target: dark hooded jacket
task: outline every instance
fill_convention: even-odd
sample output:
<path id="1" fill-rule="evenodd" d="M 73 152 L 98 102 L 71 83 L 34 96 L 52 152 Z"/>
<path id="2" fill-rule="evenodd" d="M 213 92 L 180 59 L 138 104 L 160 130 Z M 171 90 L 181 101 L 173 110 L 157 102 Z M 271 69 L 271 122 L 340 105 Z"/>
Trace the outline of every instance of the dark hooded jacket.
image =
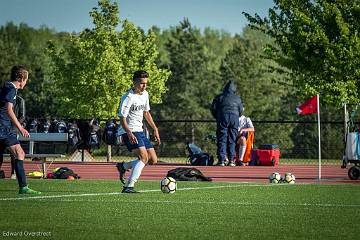
<path id="1" fill-rule="evenodd" d="M 220 115 L 227 114 L 235 114 L 235 115 L 240 117 L 243 111 L 243 105 L 240 97 L 235 94 L 236 90 L 236 86 L 233 81 L 229 81 L 224 87 L 223 91 L 221 94 L 216 96 L 213 101 L 211 107 L 211 112 L 214 118 L 218 119 Z"/>

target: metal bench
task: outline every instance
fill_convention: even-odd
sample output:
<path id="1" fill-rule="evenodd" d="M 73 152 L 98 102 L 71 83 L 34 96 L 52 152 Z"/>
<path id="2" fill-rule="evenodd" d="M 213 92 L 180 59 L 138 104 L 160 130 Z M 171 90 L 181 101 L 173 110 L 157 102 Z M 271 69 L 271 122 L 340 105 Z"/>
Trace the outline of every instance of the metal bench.
<path id="1" fill-rule="evenodd" d="M 22 142 L 29 142 L 29 152 L 24 156 L 27 158 L 32 158 L 32 159 L 36 158 L 40 160 L 42 165 L 42 168 L 43 178 L 46 178 L 47 169 L 46 165 L 47 161 L 47 158 L 63 158 L 66 156 L 63 154 L 41 154 L 35 153 L 34 155 L 34 148 L 35 142 L 68 142 L 68 134 L 66 133 L 30 133 L 30 137 L 26 138 L 20 135 L 19 137 L 19 141 Z M 5 154 L 8 155 L 9 157 L 9 154 Z"/>

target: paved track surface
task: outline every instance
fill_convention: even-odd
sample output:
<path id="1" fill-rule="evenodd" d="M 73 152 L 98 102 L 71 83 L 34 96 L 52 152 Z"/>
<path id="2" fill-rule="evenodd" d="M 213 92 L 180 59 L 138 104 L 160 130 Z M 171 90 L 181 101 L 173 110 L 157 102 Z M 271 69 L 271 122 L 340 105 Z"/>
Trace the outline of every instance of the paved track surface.
<path id="1" fill-rule="evenodd" d="M 196 166 L 205 176 L 210 177 L 216 182 L 251 182 L 264 183 L 268 182 L 268 176 L 273 172 L 279 172 L 282 176 L 287 172 L 293 173 L 296 177 L 296 183 L 318 183 L 331 184 L 342 183 L 359 184 L 360 180 L 350 180 L 348 177 L 348 169 L 343 169 L 339 166 L 335 165 L 327 166 L 322 166 L 321 171 L 322 180 L 318 182 L 318 166 L 312 165 L 282 165 L 273 167 L 271 166 L 239 166 L 235 167 L 205 166 Z M 86 180 L 91 179 L 118 180 L 118 173 L 114 163 L 99 163 L 65 162 L 61 162 L 54 162 L 51 164 L 47 164 L 49 171 L 57 167 L 69 167 L 82 177 L 80 178 Z M 150 166 L 146 166 L 143 171 L 140 180 L 159 180 L 166 176 L 168 171 L 177 167 L 193 167 L 189 165 L 179 164 L 173 164 L 159 163 L 161 164 Z M 34 162 L 26 161 L 25 164 L 26 173 L 34 171 L 40 171 L 42 165 L 38 162 Z M 4 162 L 3 167 L 7 178 L 10 174 L 10 162 Z"/>

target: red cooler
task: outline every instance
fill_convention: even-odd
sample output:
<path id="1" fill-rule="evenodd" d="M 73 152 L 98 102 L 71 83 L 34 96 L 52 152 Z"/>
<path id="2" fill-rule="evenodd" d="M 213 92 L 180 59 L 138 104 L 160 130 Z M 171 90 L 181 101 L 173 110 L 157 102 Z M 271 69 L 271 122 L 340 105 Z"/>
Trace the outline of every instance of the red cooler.
<path id="1" fill-rule="evenodd" d="M 256 149 L 257 165 L 264 166 L 276 166 L 279 164 L 280 156 L 280 150 L 277 144 L 264 144 L 259 147 L 259 149 Z"/>

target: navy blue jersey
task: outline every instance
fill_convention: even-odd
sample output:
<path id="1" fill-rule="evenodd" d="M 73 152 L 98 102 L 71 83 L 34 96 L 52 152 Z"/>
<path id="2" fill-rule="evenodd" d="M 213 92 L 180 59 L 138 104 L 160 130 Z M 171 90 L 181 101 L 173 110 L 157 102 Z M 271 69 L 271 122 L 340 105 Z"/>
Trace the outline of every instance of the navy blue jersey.
<path id="1" fill-rule="evenodd" d="M 10 82 L 6 82 L 0 91 L 0 127 L 4 128 L 11 128 L 12 124 L 9 116 L 7 112 L 6 102 L 7 103 L 12 103 L 14 106 L 16 102 L 16 97 L 17 91 L 14 84 Z"/>

